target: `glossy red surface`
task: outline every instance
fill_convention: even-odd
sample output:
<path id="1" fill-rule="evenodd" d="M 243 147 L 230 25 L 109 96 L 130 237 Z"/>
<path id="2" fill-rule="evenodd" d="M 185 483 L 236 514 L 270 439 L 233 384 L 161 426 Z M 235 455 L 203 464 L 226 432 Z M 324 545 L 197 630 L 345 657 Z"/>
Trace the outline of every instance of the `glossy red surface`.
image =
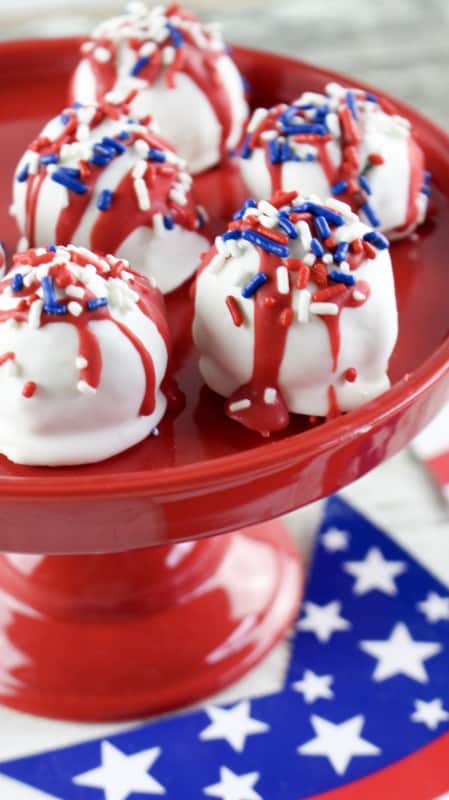
<path id="1" fill-rule="evenodd" d="M 6 555 L 0 558 L 0 701 L 19 709 L 49 716 L 88 720 L 120 719 L 145 715 L 191 702 L 220 689 L 255 665 L 284 633 L 295 615 L 303 582 L 296 551 L 281 523 L 273 522 L 261 527 L 201 541 L 120 554 L 80 556 L 58 556 Z"/>
<path id="2" fill-rule="evenodd" d="M 119 550 L 227 531 L 238 525 L 255 523 L 302 505 L 344 486 L 402 447 L 432 416 L 449 394 L 449 361 L 447 280 L 449 169 L 449 137 L 414 111 L 405 109 L 412 119 L 435 179 L 433 213 L 416 240 L 396 244 L 392 247 L 400 308 L 400 336 L 391 367 L 393 388 L 382 397 L 347 415 L 307 431 L 305 420 L 296 417 L 287 431 L 268 442 L 224 417 L 221 400 L 202 386 L 187 340 L 178 340 L 178 381 L 189 399 L 183 413 L 165 418 L 159 439 L 151 438 L 126 453 L 97 465 L 54 470 L 19 467 L 0 459 L 0 550 L 40 552 L 86 552 Z M 18 156 L 46 119 L 63 105 L 69 77 L 78 55 L 75 39 L 3 44 L 0 49 L 0 146 L 2 154 L 2 179 L 0 199 L 0 232 L 11 249 L 17 234 L 6 213 L 10 200 L 9 180 Z M 320 89 L 334 74 L 283 57 L 236 48 L 235 57 L 253 87 L 253 104 L 291 98 L 307 88 Z M 242 185 L 231 166 L 208 172 L 196 181 L 201 201 L 207 206 L 217 230 L 242 198 Z M 172 320 L 190 315 L 184 286 L 170 302 Z"/>
<path id="3" fill-rule="evenodd" d="M 165 418 L 159 435 L 117 457 L 96 465 L 51 470 L 19 467 L 0 457 L 0 550 L 15 553 L 0 558 L 0 701 L 41 714 L 87 719 L 106 719 L 135 716 L 193 701 L 225 685 L 258 661 L 287 628 L 296 612 L 300 587 L 297 555 L 280 523 L 270 523 L 224 537 L 199 541 L 194 539 L 262 522 L 338 489 L 401 448 L 437 411 L 449 394 L 449 328 L 446 255 L 449 249 L 449 137 L 415 112 L 403 109 L 411 116 L 435 179 L 433 212 L 416 239 L 392 246 L 400 310 L 400 336 L 391 367 L 393 388 L 382 397 L 351 413 L 307 431 L 306 421 L 295 417 L 288 430 L 268 441 L 224 417 L 221 399 L 202 386 L 186 329 L 192 312 L 186 285 L 169 298 L 169 315 L 176 342 L 176 376 L 188 399 L 184 409 Z M 78 40 L 6 43 L 0 46 L 0 151 L 3 159 L 0 192 L 0 233 L 11 252 L 18 235 L 8 216 L 10 182 L 17 159 L 48 117 L 64 105 L 70 74 L 78 57 Z M 296 61 L 256 51 L 236 49 L 236 59 L 252 85 L 254 105 L 290 99 L 306 89 L 320 89 L 336 75 Z M 199 200 L 207 207 L 218 232 L 245 195 L 237 173 L 229 164 L 196 179 Z"/>

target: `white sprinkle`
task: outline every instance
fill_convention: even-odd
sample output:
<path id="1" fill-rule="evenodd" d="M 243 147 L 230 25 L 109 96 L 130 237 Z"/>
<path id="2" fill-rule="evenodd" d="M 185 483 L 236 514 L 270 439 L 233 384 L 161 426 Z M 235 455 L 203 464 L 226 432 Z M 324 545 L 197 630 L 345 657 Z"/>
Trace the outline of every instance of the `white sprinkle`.
<path id="1" fill-rule="evenodd" d="M 264 227 L 269 228 L 275 228 L 277 226 L 278 222 L 277 218 L 261 213 L 259 215 L 259 221 Z"/>
<path id="2" fill-rule="evenodd" d="M 305 264 L 310 267 L 311 267 L 315 264 L 316 260 L 316 256 L 312 253 L 308 253 L 304 256 L 303 260 Z"/>
<path id="3" fill-rule="evenodd" d="M 322 258 L 323 263 L 327 264 L 331 264 L 333 261 L 333 257 L 330 253 L 326 253 Z"/>
<path id="4" fill-rule="evenodd" d="M 83 309 L 82 305 L 75 301 L 70 301 L 72 302 L 69 302 L 67 307 L 70 314 L 76 317 L 80 316 L 83 310 Z"/>
<path id="5" fill-rule="evenodd" d="M 44 305 L 42 300 L 37 300 L 32 303 L 29 311 L 28 324 L 31 328 L 37 329 L 40 327 L 41 315 Z"/>
<path id="6" fill-rule="evenodd" d="M 79 299 L 83 298 L 85 295 L 85 290 L 80 287 L 74 285 L 70 285 L 66 287 L 65 292 L 67 296 L 72 297 Z"/>
<path id="7" fill-rule="evenodd" d="M 80 142 L 87 141 L 88 138 L 89 140 L 90 134 L 90 129 L 88 125 L 84 123 L 82 123 L 78 125 L 76 133 L 76 139 Z"/>
<path id="8" fill-rule="evenodd" d="M 96 389 L 83 380 L 79 380 L 77 384 L 77 388 L 80 393 L 87 394 L 96 394 Z"/>
<path id="9" fill-rule="evenodd" d="M 169 198 L 179 205 L 183 206 L 187 204 L 187 199 L 186 195 L 182 186 L 177 184 L 170 190 L 169 194 Z"/>
<path id="10" fill-rule="evenodd" d="M 143 178 L 147 170 L 148 166 L 148 162 L 144 160 L 139 160 L 133 168 L 132 173 L 132 178 L 137 179 Z"/>
<path id="11" fill-rule="evenodd" d="M 261 133 L 261 139 L 265 141 L 276 139 L 279 133 L 275 130 L 266 130 Z"/>
<path id="12" fill-rule="evenodd" d="M 258 107 L 254 112 L 247 127 L 247 133 L 253 133 L 268 114 L 268 110 L 262 107 Z"/>
<path id="13" fill-rule="evenodd" d="M 86 55 L 92 51 L 94 47 L 94 43 L 90 41 L 86 41 L 88 42 L 84 42 L 81 46 L 81 52 Z"/>
<path id="14" fill-rule="evenodd" d="M 312 237 L 308 223 L 304 220 L 300 220 L 296 225 L 296 228 L 303 248 L 306 252 L 310 249 L 311 241 Z"/>
<path id="15" fill-rule="evenodd" d="M 301 289 L 298 294 L 297 309 L 297 318 L 300 323 L 305 323 L 309 322 L 309 310 L 311 298 L 311 294 L 309 290 L 305 289 Z"/>
<path id="16" fill-rule="evenodd" d="M 272 204 L 265 200 L 259 201 L 259 208 L 261 212 L 269 216 L 274 216 L 277 220 L 279 214 L 278 209 L 273 206 Z"/>
<path id="17" fill-rule="evenodd" d="M 350 271 L 350 266 L 348 262 L 347 261 L 343 261 L 338 265 L 339 271 L 340 271 L 346 274 L 349 274 L 351 270 Z"/>
<path id="18" fill-rule="evenodd" d="M 31 152 L 28 156 L 28 173 L 31 175 L 36 175 L 39 169 L 39 153 L 35 152 Z"/>
<path id="19" fill-rule="evenodd" d="M 75 361 L 76 367 L 80 370 L 84 369 L 88 366 L 88 362 L 86 358 L 82 356 L 77 356 Z"/>
<path id="20" fill-rule="evenodd" d="M 231 239 L 226 241 L 227 246 L 228 250 L 232 257 L 237 258 L 241 256 L 242 254 L 241 248 L 239 246 L 239 242 Z"/>
<path id="21" fill-rule="evenodd" d="M 151 205 L 150 197 L 147 186 L 143 179 L 140 178 L 134 181 L 134 187 L 137 199 L 138 206 L 141 211 L 147 211 L 150 209 Z"/>
<path id="22" fill-rule="evenodd" d="M 134 144 L 134 148 L 136 152 L 141 158 L 145 159 L 148 157 L 149 149 L 148 144 L 142 139 L 137 139 Z"/>
<path id="23" fill-rule="evenodd" d="M 176 55 L 176 51 L 174 47 L 169 45 L 163 48 L 162 53 L 162 60 L 165 65 L 169 65 L 173 63 Z"/>
<path id="24" fill-rule="evenodd" d="M 289 294 L 290 289 L 289 280 L 289 276 L 287 268 L 284 266 L 279 266 L 276 271 L 276 277 L 277 287 L 280 294 Z"/>
<path id="25" fill-rule="evenodd" d="M 234 402 L 229 405 L 229 411 L 232 413 L 242 410 L 244 410 L 251 407 L 251 401 L 248 399 L 242 399 L 242 400 Z"/>
<path id="26" fill-rule="evenodd" d="M 339 313 L 339 309 L 338 305 L 334 303 L 322 302 L 314 302 L 316 303 L 311 303 L 309 309 L 311 313 L 316 315 L 335 316 Z"/>
<path id="27" fill-rule="evenodd" d="M 359 291 L 360 290 L 355 290 L 352 295 L 355 301 L 362 302 L 366 300 L 366 295 Z"/>
<path id="28" fill-rule="evenodd" d="M 153 215 L 153 229 L 156 234 L 160 236 L 164 234 L 166 230 L 164 225 L 164 221 L 162 213 L 157 213 Z"/>
<path id="29" fill-rule="evenodd" d="M 210 271 L 215 273 L 220 271 L 225 264 L 226 263 L 226 259 L 225 255 L 221 253 L 217 253 L 211 261 L 207 267 Z"/>
<path id="30" fill-rule="evenodd" d="M 275 388 L 267 387 L 264 392 L 264 400 L 265 404 L 271 405 L 275 404 L 277 395 L 277 392 Z"/>
<path id="31" fill-rule="evenodd" d="M 95 115 L 97 110 L 95 106 L 82 106 L 77 111 L 77 116 L 80 123 L 84 123 L 89 125 L 92 121 Z"/>
<path id="32" fill-rule="evenodd" d="M 107 48 L 100 46 L 96 46 L 93 52 L 93 56 L 97 62 L 102 63 L 107 63 L 111 58 L 111 52 Z"/>
<path id="33" fill-rule="evenodd" d="M 149 41 L 144 43 L 141 47 L 139 51 L 140 56 L 144 57 L 148 57 L 150 56 L 155 52 L 156 48 L 156 44 L 151 41 Z"/>

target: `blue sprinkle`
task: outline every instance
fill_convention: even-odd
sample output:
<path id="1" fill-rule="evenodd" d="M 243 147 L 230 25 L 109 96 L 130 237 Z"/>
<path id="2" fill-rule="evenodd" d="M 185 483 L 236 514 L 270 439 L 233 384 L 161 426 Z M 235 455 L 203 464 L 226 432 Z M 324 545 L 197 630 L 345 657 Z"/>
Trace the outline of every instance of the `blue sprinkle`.
<path id="1" fill-rule="evenodd" d="M 340 263 L 345 260 L 349 249 L 349 243 L 345 241 L 341 241 L 337 246 L 334 253 L 333 258 L 336 263 Z"/>
<path id="2" fill-rule="evenodd" d="M 243 75 L 240 75 L 243 87 L 245 93 L 248 94 L 250 93 L 252 88 L 251 84 L 247 78 Z"/>
<path id="3" fill-rule="evenodd" d="M 289 250 L 288 246 L 279 243 L 272 240 L 268 237 L 253 230 L 249 229 L 242 232 L 242 238 L 245 240 L 250 242 L 255 245 L 260 247 L 267 252 L 271 253 L 280 257 L 281 258 L 286 258 L 289 254 Z"/>
<path id="4" fill-rule="evenodd" d="M 67 125 L 71 118 L 70 115 L 69 115 L 62 113 L 60 116 L 60 121 L 63 123 L 61 124 Z"/>
<path id="5" fill-rule="evenodd" d="M 327 135 L 327 128 L 324 124 L 306 123 L 300 123 L 302 124 L 285 125 L 283 128 L 283 132 L 285 135 L 306 134 L 316 134 L 322 136 Z"/>
<path id="6" fill-rule="evenodd" d="M 296 115 L 298 110 L 302 107 L 299 106 L 291 105 L 279 116 L 279 121 L 282 126 L 288 125 Z M 313 106 L 308 106 L 311 108 Z"/>
<path id="7" fill-rule="evenodd" d="M 334 269 L 330 274 L 330 279 L 336 282 L 342 283 L 348 286 L 352 286 L 356 283 L 355 279 L 351 274 L 340 272 Z"/>
<path id="8" fill-rule="evenodd" d="M 300 213 L 305 213 L 309 212 L 315 216 L 322 216 L 326 219 L 328 223 L 338 227 L 342 226 L 344 224 L 344 220 L 342 216 L 332 210 L 313 202 L 307 201 L 302 204 L 291 208 L 291 212 Z"/>
<path id="9" fill-rule="evenodd" d="M 386 249 L 389 247 L 389 243 L 385 236 L 383 236 L 380 232 L 374 231 L 366 233 L 363 237 L 363 239 L 373 245 L 380 250 Z"/>
<path id="10" fill-rule="evenodd" d="M 346 101 L 347 105 L 351 112 L 353 118 L 356 120 L 358 119 L 358 113 L 355 96 L 352 90 L 348 90 L 346 93 Z"/>
<path id="11" fill-rule="evenodd" d="M 23 277 L 21 273 L 17 273 L 13 276 L 12 283 L 12 288 L 13 292 L 19 292 L 22 290 L 23 286 Z"/>
<path id="12" fill-rule="evenodd" d="M 432 177 L 432 173 L 430 171 L 426 170 L 424 172 L 424 183 L 426 184 L 430 182 Z"/>
<path id="13" fill-rule="evenodd" d="M 431 189 L 430 186 L 424 184 L 421 188 L 421 193 L 428 197 L 429 197 L 431 193 Z"/>
<path id="14" fill-rule="evenodd" d="M 97 204 L 97 208 L 101 211 L 106 211 L 110 208 L 113 198 L 113 192 L 107 189 L 103 189 L 98 198 Z"/>
<path id="15" fill-rule="evenodd" d="M 250 158 L 250 157 L 252 153 L 252 149 L 249 147 L 250 135 L 247 135 L 244 140 L 243 144 L 242 145 L 240 154 L 241 158 L 246 159 Z"/>
<path id="16" fill-rule="evenodd" d="M 90 163 L 100 167 L 106 166 L 110 163 L 111 159 L 111 158 L 108 154 L 108 156 L 101 155 L 98 153 L 94 153 L 90 160 Z"/>
<path id="17" fill-rule="evenodd" d="M 102 140 L 102 144 L 108 148 L 114 150 L 117 154 L 121 154 L 126 151 L 126 147 L 116 140 L 110 137 L 105 136 Z"/>
<path id="18" fill-rule="evenodd" d="M 232 230 L 224 233 L 221 238 L 225 241 L 228 240 L 237 240 L 241 238 L 243 233 L 239 230 Z"/>
<path id="19" fill-rule="evenodd" d="M 280 212 L 278 219 L 278 224 L 281 229 L 288 235 L 290 239 L 295 239 L 298 237 L 298 233 L 295 227 L 288 217 L 288 215 L 284 212 Z"/>
<path id="20" fill-rule="evenodd" d="M 93 148 L 94 152 L 103 157 L 107 157 L 109 160 L 116 155 L 116 151 L 110 147 L 102 144 L 96 143 Z"/>
<path id="21" fill-rule="evenodd" d="M 171 230 L 174 228 L 174 224 L 173 219 L 167 214 L 163 216 L 163 220 L 164 226 L 167 230 Z"/>
<path id="22" fill-rule="evenodd" d="M 150 56 L 141 56 L 135 63 L 130 73 L 131 76 L 137 76 L 141 70 L 149 64 L 150 60 Z"/>
<path id="23" fill-rule="evenodd" d="M 154 148 L 150 148 L 149 151 L 147 159 L 155 162 L 164 163 L 166 160 L 166 154 L 162 150 Z"/>
<path id="24" fill-rule="evenodd" d="M 106 297 L 102 298 L 99 298 L 91 299 L 87 301 L 87 309 L 90 311 L 94 311 L 100 308 L 105 307 L 108 305 L 108 301 Z"/>
<path id="25" fill-rule="evenodd" d="M 348 185 L 346 181 L 341 180 L 334 184 L 331 188 L 332 194 L 337 195 L 343 194 L 347 189 Z"/>
<path id="26" fill-rule="evenodd" d="M 44 301 L 45 305 L 49 307 L 53 307 L 57 305 L 56 296 L 54 290 L 53 282 L 50 276 L 44 276 L 41 281 L 44 297 Z"/>
<path id="27" fill-rule="evenodd" d="M 59 170 L 51 173 L 51 179 L 57 183 L 66 187 L 70 191 L 72 191 L 78 194 L 84 194 L 88 192 L 88 187 L 82 182 Z"/>
<path id="28" fill-rule="evenodd" d="M 320 258 L 325 254 L 325 251 L 321 244 L 319 240 L 313 237 L 311 240 L 310 247 L 314 255 Z"/>
<path id="29" fill-rule="evenodd" d="M 327 220 L 324 216 L 320 215 L 315 218 L 314 223 L 316 229 L 318 234 L 322 239 L 326 239 L 331 236 L 331 231 L 328 224 Z"/>
<path id="30" fill-rule="evenodd" d="M 373 227 L 377 227 L 380 225 L 380 221 L 376 215 L 370 204 L 366 202 L 360 208 L 365 215 L 369 222 Z"/>
<path id="31" fill-rule="evenodd" d="M 378 103 L 378 99 L 376 95 L 372 93 L 368 92 L 365 92 L 365 94 L 366 100 L 367 100 L 374 103 Z"/>
<path id="32" fill-rule="evenodd" d="M 16 178 L 17 181 L 22 183 L 26 181 L 28 177 L 29 173 L 29 166 L 27 163 L 17 175 Z"/>
<path id="33" fill-rule="evenodd" d="M 200 209 L 197 209 L 197 216 L 198 224 L 200 229 L 203 228 L 206 222 L 206 219 L 204 215 Z"/>
<path id="34" fill-rule="evenodd" d="M 255 200 L 250 198 L 244 202 L 242 206 L 233 216 L 233 220 L 238 220 L 242 218 L 248 208 L 256 208 L 257 204 Z"/>
<path id="35" fill-rule="evenodd" d="M 67 306 L 62 304 L 57 304 L 56 302 L 51 304 L 45 304 L 43 308 L 44 312 L 54 315 L 63 315 L 67 314 Z"/>
<path id="36" fill-rule="evenodd" d="M 269 279 L 265 272 L 259 272 L 248 282 L 242 290 L 241 295 L 247 299 L 253 296 L 257 290 L 259 288 L 266 283 Z"/>
<path id="37" fill-rule="evenodd" d="M 128 131 L 124 130 L 118 134 L 118 139 L 122 140 L 126 140 L 130 138 L 130 134 Z"/>
<path id="38" fill-rule="evenodd" d="M 74 168 L 63 166 L 59 167 L 59 172 L 61 172 L 73 178 L 79 178 L 80 176 L 80 171 L 78 168 Z"/>
<path id="39" fill-rule="evenodd" d="M 46 166 L 50 164 L 54 164 L 58 163 L 59 159 L 58 155 L 57 154 L 49 153 L 51 154 L 42 155 L 39 160 L 41 165 Z"/>
<path id="40" fill-rule="evenodd" d="M 177 48 L 181 47 L 185 41 L 184 37 L 181 32 L 171 24 L 167 24 L 166 26 L 170 33 L 173 46 Z"/>
<path id="41" fill-rule="evenodd" d="M 309 152 L 310 153 L 306 153 L 304 160 L 308 162 L 313 162 L 317 160 L 316 156 L 313 153 Z"/>
<path id="42" fill-rule="evenodd" d="M 276 164 L 281 163 L 281 153 L 279 143 L 274 139 L 269 141 L 268 149 L 269 147 L 269 154 L 270 160 L 272 164 Z"/>
<path id="43" fill-rule="evenodd" d="M 330 109 L 328 104 L 324 104 L 324 105 L 318 107 L 316 112 L 314 116 L 314 122 L 317 123 L 324 123 L 327 115 L 329 113 Z"/>
<path id="44" fill-rule="evenodd" d="M 82 103 L 78 101 L 74 101 L 72 104 L 72 108 L 76 110 L 77 110 L 84 107 Z"/>
<path id="45" fill-rule="evenodd" d="M 56 245 L 51 245 L 47 247 L 47 251 L 50 252 L 57 252 L 57 248 Z"/>
<path id="46" fill-rule="evenodd" d="M 372 190 L 370 185 L 367 179 L 362 175 L 360 175 L 358 180 L 359 184 L 364 191 L 369 195 L 373 194 L 372 193 Z"/>

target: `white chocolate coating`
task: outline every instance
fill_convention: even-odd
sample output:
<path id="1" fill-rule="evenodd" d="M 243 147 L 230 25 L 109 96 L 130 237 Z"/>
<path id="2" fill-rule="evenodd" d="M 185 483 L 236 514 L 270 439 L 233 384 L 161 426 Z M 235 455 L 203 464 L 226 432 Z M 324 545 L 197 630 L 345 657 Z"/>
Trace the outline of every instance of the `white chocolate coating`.
<path id="1" fill-rule="evenodd" d="M 0 358 L 9 355 L 0 365 L 0 390 L 2 398 L 0 413 L 0 452 L 16 463 L 31 465 L 53 466 L 88 463 L 103 460 L 129 448 L 149 435 L 165 413 L 166 400 L 160 389 L 168 358 L 163 316 L 157 291 L 140 276 L 110 257 L 106 261 L 77 248 L 58 248 L 52 263 L 37 265 L 44 250 L 36 250 L 21 254 L 20 261 L 0 283 Z M 7 319 L 8 311 L 16 309 L 21 300 L 35 293 L 41 298 L 43 292 L 39 285 L 54 264 L 67 271 L 73 276 L 73 284 L 66 289 L 55 288 L 58 303 L 68 305 L 69 311 L 64 315 L 49 315 L 42 307 L 43 299 L 32 301 L 33 305 Z M 147 355 L 154 371 L 154 407 L 150 414 L 140 412 L 148 387 L 144 363 L 133 337 Z M 82 355 L 79 330 L 87 330 L 88 337 L 97 343 L 91 353 L 94 361 L 96 348 L 100 354 L 101 369 L 89 371 L 87 351 Z M 87 310 L 87 297 L 107 298 L 107 314 Z M 24 288 L 19 293 L 12 290 L 12 282 L 19 273 L 23 276 Z"/>
<path id="2" fill-rule="evenodd" d="M 13 185 L 13 212 L 22 235 L 27 239 L 25 246 L 45 246 L 50 242 L 61 244 L 73 243 L 103 252 L 111 252 L 131 262 L 138 271 L 155 279 L 163 294 L 172 291 L 192 275 L 198 266 L 199 256 L 208 246 L 208 241 L 200 231 L 202 221 L 196 210 L 192 189 L 192 178 L 185 169 L 185 164 L 149 125 L 131 121 L 125 113 L 114 115 L 113 111 L 93 105 L 64 111 L 45 126 L 37 141 L 48 140 L 36 153 L 36 142 L 25 153 L 18 164 Z M 80 199 L 65 186 L 55 181 L 55 172 L 80 168 L 82 161 L 91 165 L 93 180 L 88 178 L 89 187 L 83 212 L 72 227 L 68 240 L 63 240 L 59 227 L 60 216 L 71 202 L 76 203 Z M 100 167 L 90 163 L 104 137 L 115 142 L 122 150 Z M 27 199 L 37 179 L 42 180 L 34 209 L 27 204 Z M 99 202 L 103 191 L 112 192 L 113 198 L 107 210 L 99 210 Z M 129 175 L 133 180 L 135 192 L 131 192 L 131 202 L 125 200 L 124 182 Z M 43 166 L 35 160 L 49 153 L 57 155 L 57 163 Z M 78 127 L 64 138 L 69 141 L 60 146 L 61 136 L 75 118 Z M 109 228 L 97 243 L 95 228 L 106 220 Z M 145 157 L 151 145 L 163 163 Z M 124 225 L 123 216 L 127 218 L 123 239 L 116 239 L 117 228 Z M 174 223 L 169 230 L 164 224 L 164 216 L 169 216 Z M 27 180 L 19 179 L 28 165 L 29 173 Z M 173 175 L 163 177 L 162 172 L 168 168 Z"/>
<path id="3" fill-rule="evenodd" d="M 338 314 L 339 346 L 335 365 L 332 356 L 332 340 L 324 320 L 332 301 L 318 303 L 312 298 L 319 288 L 311 276 L 304 288 L 299 289 L 281 266 L 287 263 L 285 258 L 279 259 L 280 272 L 270 276 L 267 287 L 277 280 L 277 288 L 270 290 L 277 302 L 282 299 L 281 290 L 289 294 L 286 305 L 294 312 L 287 334 L 276 382 L 265 386 L 257 386 L 254 372 L 256 355 L 261 343 L 256 341 L 255 322 L 256 304 L 255 295 L 246 299 L 241 291 L 261 270 L 261 248 L 243 239 L 225 241 L 217 236 L 216 245 L 220 252 L 213 250 L 197 280 L 194 326 L 194 340 L 200 357 L 199 366 L 206 384 L 217 393 L 228 399 L 227 409 L 233 411 L 229 399 L 241 387 L 254 386 L 242 398 L 250 404 L 254 395 L 264 393 L 264 402 L 271 403 L 277 391 L 281 394 L 289 412 L 324 417 L 330 413 L 329 392 L 332 386 L 339 411 L 348 411 L 384 392 L 389 387 L 388 362 L 397 338 L 397 310 L 389 249 L 377 249 L 373 260 L 362 257 L 359 266 L 351 272 L 347 263 L 338 264 L 326 258 L 329 273 L 336 270 L 352 276 L 357 283 L 349 291 L 357 292 L 360 280 L 369 286 L 369 298 L 355 307 L 344 306 Z M 362 239 L 371 230 L 346 206 L 329 199 L 324 205 L 336 209 L 345 222 L 331 231 L 336 243 Z M 288 243 L 288 258 L 302 259 L 313 265 L 318 263 L 307 244 L 307 236 L 302 222 L 303 234 Z M 245 216 L 256 215 L 260 221 L 277 215 L 264 203 L 255 208 L 249 208 Z M 226 304 L 229 295 L 234 298 L 242 315 L 243 323 L 236 326 Z M 356 379 L 352 381 L 345 378 L 348 370 L 356 370 Z M 271 224 L 266 230 L 266 235 L 271 230 L 280 231 L 279 225 Z M 262 361 L 270 359 L 270 353 L 261 353 Z M 311 235 L 316 236 L 313 227 L 306 223 Z M 304 202 L 304 198 L 297 198 L 294 206 Z M 316 204 L 318 198 L 307 198 Z M 273 342 L 278 333 L 273 329 Z M 257 425 L 247 424 L 259 430 Z"/>
<path id="4" fill-rule="evenodd" d="M 73 76 L 72 89 L 73 98 L 84 103 L 91 103 L 100 97 L 102 91 L 96 74 L 98 70 L 113 71 L 112 84 L 108 88 L 115 96 L 135 87 L 139 90 L 131 105 L 131 112 L 138 115 L 150 114 L 157 122 L 163 135 L 172 142 L 179 155 L 186 160 L 192 175 L 206 170 L 219 162 L 223 152 L 237 147 L 248 111 L 241 77 L 217 29 L 199 23 L 192 15 L 181 11 L 167 16 L 162 6 L 148 10 L 144 4 L 137 4 L 126 14 L 111 19 L 99 25 L 88 42 L 81 48 L 84 54 Z M 172 66 L 177 49 L 173 44 L 167 24 L 188 39 L 188 52 L 184 42 L 179 48 L 185 61 L 176 69 L 172 83 L 167 82 L 167 72 Z M 161 64 L 157 75 L 147 81 L 144 70 L 133 75 L 136 59 L 148 53 L 154 58 L 161 56 Z M 231 116 L 231 123 L 224 142 L 222 124 L 213 103 L 219 92 L 224 98 Z M 201 63 L 206 78 L 207 92 L 192 77 L 186 64 L 189 60 Z M 137 51 L 131 45 L 129 39 L 141 41 L 141 48 Z"/>
<path id="5" fill-rule="evenodd" d="M 355 186 L 353 192 L 364 193 L 374 216 L 367 216 L 361 208 L 359 212 L 362 219 L 373 226 L 375 217 L 379 221 L 376 227 L 392 238 L 405 237 L 424 221 L 427 208 L 429 188 L 421 149 L 415 140 L 408 120 L 391 113 L 387 113 L 377 101 L 358 89 L 350 90 L 353 98 L 356 118 L 352 117 L 346 98 L 347 90 L 336 84 L 329 84 L 324 95 L 308 92 L 304 93 L 290 106 L 303 107 L 302 116 L 292 117 L 291 124 L 314 123 L 315 115 L 320 108 L 329 107 L 320 120 L 326 140 L 321 143 L 307 141 L 308 135 L 285 133 L 282 117 L 289 107 L 283 105 L 270 109 L 257 109 L 247 128 L 247 142 L 251 141 L 251 146 L 242 148 L 239 164 L 249 194 L 257 200 L 269 197 L 276 189 L 301 191 L 304 195 L 315 194 L 324 199 L 332 194 L 332 186 L 345 177 L 341 171 L 344 158 L 344 148 L 348 143 L 355 147 L 358 163 L 353 176 L 357 185 L 361 175 L 367 181 L 371 194 L 365 193 L 360 185 Z M 358 141 L 349 141 L 342 126 L 341 115 L 346 108 L 350 113 Z M 273 164 L 269 141 L 276 145 L 288 144 L 290 155 Z M 369 159 L 371 153 L 381 157 L 382 163 L 371 165 Z M 273 172 L 277 174 L 278 186 L 273 186 Z M 345 193 L 342 199 L 349 203 L 351 196 Z M 358 202 L 351 204 L 355 211 Z"/>

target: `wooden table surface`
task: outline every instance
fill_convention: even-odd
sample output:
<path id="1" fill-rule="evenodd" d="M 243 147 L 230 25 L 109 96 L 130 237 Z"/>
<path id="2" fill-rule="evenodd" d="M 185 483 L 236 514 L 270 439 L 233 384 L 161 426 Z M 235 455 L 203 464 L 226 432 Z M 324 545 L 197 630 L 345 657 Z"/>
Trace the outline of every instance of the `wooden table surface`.
<path id="1" fill-rule="evenodd" d="M 445 0 L 403 0 L 399 3 L 361 0 L 312 0 L 279 0 L 269 3 L 246 0 L 228 0 L 221 4 L 203 1 L 190 3 L 211 18 L 221 19 L 228 41 L 285 52 L 353 75 L 379 86 L 417 106 L 436 121 L 449 128 L 449 106 L 447 99 L 449 64 L 449 2 Z M 449 586 L 449 515 L 446 507 L 424 472 L 408 452 L 404 451 L 347 489 L 343 495 L 385 528 Z M 66 34 L 89 30 L 93 18 L 88 15 L 90 0 L 71 1 L 2 0 L 0 11 L 0 37 Z M 0 760 L 103 734 L 118 726 L 86 726 L 44 721 L 0 709 Z M 278 647 L 259 668 L 221 695 L 220 699 L 231 700 L 244 694 L 253 695 L 275 690 L 280 684 L 288 655 L 286 644 Z M 308 558 L 321 506 L 317 504 L 289 516 L 288 522 L 296 539 Z M 12 782 L 0 782 L 1 800 L 23 800 L 23 791 Z M 96 0 L 95 18 L 122 8 L 121 4 Z M 47 10 L 45 16 L 32 13 L 40 6 Z M 30 792 L 26 800 L 39 798 Z"/>

